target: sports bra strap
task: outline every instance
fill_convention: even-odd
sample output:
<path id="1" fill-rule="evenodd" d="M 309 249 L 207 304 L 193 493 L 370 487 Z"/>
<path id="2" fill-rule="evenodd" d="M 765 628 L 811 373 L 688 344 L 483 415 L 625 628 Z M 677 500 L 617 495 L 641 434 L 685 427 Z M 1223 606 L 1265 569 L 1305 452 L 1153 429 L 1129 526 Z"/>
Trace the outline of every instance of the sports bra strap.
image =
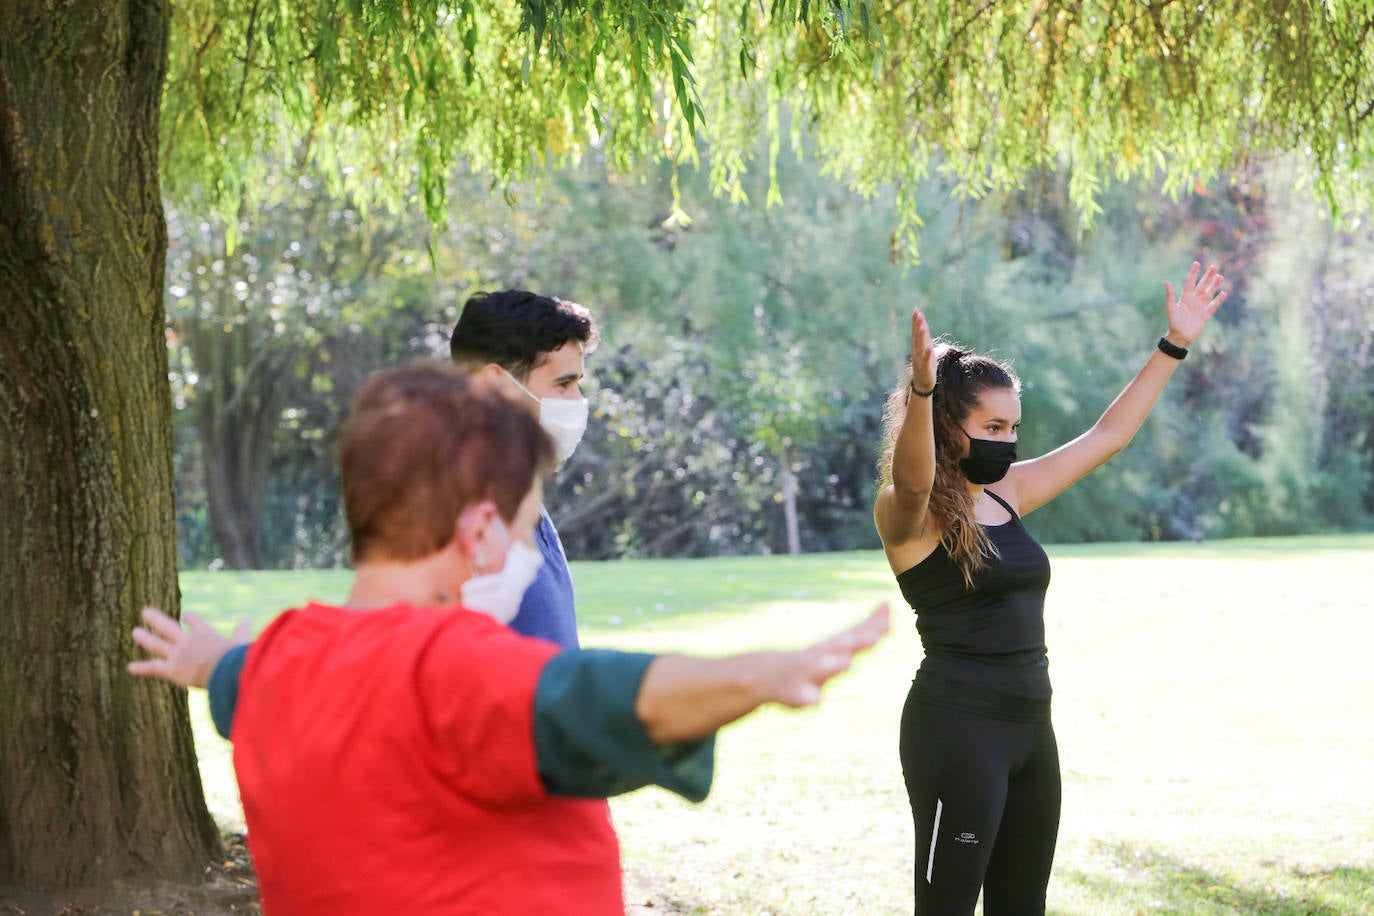
<path id="1" fill-rule="evenodd" d="M 1017 512 L 1004 500 L 992 491 L 985 488 L 984 492 L 1010 513 L 1013 518 L 1019 518 Z"/>

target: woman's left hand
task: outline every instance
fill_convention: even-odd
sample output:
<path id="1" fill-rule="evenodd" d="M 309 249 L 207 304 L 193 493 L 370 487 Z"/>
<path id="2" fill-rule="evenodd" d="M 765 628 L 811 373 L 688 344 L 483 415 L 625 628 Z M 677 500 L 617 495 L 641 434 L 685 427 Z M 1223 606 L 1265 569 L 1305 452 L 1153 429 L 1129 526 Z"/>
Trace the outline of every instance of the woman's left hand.
<path id="1" fill-rule="evenodd" d="M 1184 284 L 1182 295 L 1175 298 L 1175 290 L 1169 282 L 1165 281 L 1168 324 L 1169 329 L 1166 338 L 1171 342 L 1182 347 L 1188 347 L 1227 297 L 1227 293 L 1220 291 L 1225 279 L 1212 264 L 1199 280 L 1200 263 L 1194 261 Z"/>

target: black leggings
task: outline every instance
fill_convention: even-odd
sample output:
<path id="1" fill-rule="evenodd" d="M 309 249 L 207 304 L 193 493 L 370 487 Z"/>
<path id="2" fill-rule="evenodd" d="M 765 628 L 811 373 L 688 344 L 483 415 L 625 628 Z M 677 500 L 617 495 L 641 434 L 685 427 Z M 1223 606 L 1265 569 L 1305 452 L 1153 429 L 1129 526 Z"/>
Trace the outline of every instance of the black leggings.
<path id="1" fill-rule="evenodd" d="M 984 916 L 1003 914 L 1043 914 L 1057 836 L 1061 798 L 1058 750 L 1051 722 L 1007 721 L 923 703 L 909 695 L 902 714 L 900 737 L 901 760 L 915 827 L 915 912 L 920 916 L 972 915 L 981 889 L 984 896 Z"/>

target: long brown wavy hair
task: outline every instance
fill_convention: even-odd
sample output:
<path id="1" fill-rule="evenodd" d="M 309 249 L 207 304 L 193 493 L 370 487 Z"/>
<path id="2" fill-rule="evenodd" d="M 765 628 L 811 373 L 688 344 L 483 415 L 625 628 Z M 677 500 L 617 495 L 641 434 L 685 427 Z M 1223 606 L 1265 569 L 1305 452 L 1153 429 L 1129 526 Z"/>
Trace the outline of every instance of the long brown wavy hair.
<path id="1" fill-rule="evenodd" d="M 942 530 L 941 543 L 961 571 L 968 586 L 974 573 L 985 566 L 996 551 L 985 531 L 975 520 L 973 499 L 968 490 L 967 479 L 959 466 L 965 436 L 960 426 L 979 403 L 982 392 L 991 389 L 1008 389 L 1020 393 L 1020 380 L 1009 365 L 962 348 L 944 340 L 936 345 L 937 371 L 932 407 L 936 464 L 928 511 Z M 892 463 L 896 441 L 906 414 L 913 371 L 908 361 L 897 385 L 890 390 L 885 405 L 882 428 L 883 446 L 878 462 L 879 489 L 892 484 Z"/>

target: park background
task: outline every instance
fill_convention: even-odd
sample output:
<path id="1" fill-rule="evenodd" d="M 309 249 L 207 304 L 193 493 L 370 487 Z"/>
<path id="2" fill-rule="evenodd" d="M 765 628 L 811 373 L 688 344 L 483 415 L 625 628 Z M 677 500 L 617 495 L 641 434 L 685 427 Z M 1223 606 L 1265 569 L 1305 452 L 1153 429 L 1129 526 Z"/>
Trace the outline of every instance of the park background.
<path id="1" fill-rule="evenodd" d="M 901 369 L 910 306 L 921 305 L 938 331 L 1013 361 L 1026 379 L 1022 451 L 1032 455 L 1084 429 L 1148 354 L 1162 327 L 1161 281 L 1180 280 L 1192 258 L 1220 264 L 1233 293 L 1129 451 L 1029 521 L 1057 561 L 1050 630 L 1069 793 L 1056 911 L 1364 912 L 1371 907 L 1368 695 L 1371 341 L 1368 213 L 1374 14 L 1362 4 L 1099 2 L 555 2 L 455 6 L 431 0 L 324 0 L 306 5 L 240 0 L 20 2 L 6 6 L 0 37 L 0 388 L 0 685 L 0 902 L 44 912 L 115 906 L 113 896 L 63 896 L 115 880 L 136 897 L 166 879 L 182 883 L 123 910 L 209 913 L 185 889 L 235 855 L 204 807 L 232 825 L 219 741 L 187 725 L 185 694 L 123 674 L 141 603 L 256 619 L 307 597 L 338 598 L 345 573 L 331 452 L 350 392 L 372 368 L 437 355 L 468 292 L 517 284 L 583 301 L 600 317 L 607 340 L 590 362 L 593 428 L 549 495 L 575 566 L 589 643 L 715 651 L 806 638 L 893 594 L 869 522 L 878 404 Z M 700 912 L 875 912 L 904 908 L 907 844 L 889 732 L 919 650 L 899 617 L 896 633 L 813 714 L 765 716 L 726 734 L 718 794 L 701 811 L 659 813 L 653 792 L 619 803 L 635 899 Z"/>
<path id="2" fill-rule="evenodd" d="M 1374 583 L 1374 534 L 1049 546 L 1054 572 L 1046 612 L 1065 806 L 1047 911 L 1058 916 L 1133 916 L 1144 913 L 1352 916 L 1374 912 L 1374 785 L 1368 778 L 1374 734 L 1367 726 L 1374 671 L 1367 661 Z M 737 652 L 816 640 L 883 599 L 895 607 L 893 633 L 828 687 L 820 707 L 802 712 L 768 709 L 724 730 L 718 738 L 716 779 L 707 802 L 695 807 L 660 789 L 647 789 L 611 800 L 612 813 L 621 841 L 628 913 L 725 916 L 894 916 L 909 912 L 915 870 L 913 833 L 896 751 L 899 714 L 921 648 L 880 551 L 848 551 L 821 555 L 573 562 L 583 644 L 637 651 Z M 183 574 L 184 601 L 225 630 L 242 618 L 263 626 L 281 607 L 309 597 L 337 601 L 347 593 L 348 576 L 342 569 L 284 572 L 196 572 Z M 190 705 L 210 812 L 231 836 L 243 829 L 228 743 L 214 733 L 203 696 Z M 225 875 L 200 897 L 166 892 L 141 899 L 176 915 L 222 913 L 208 904 L 253 899 L 243 844 L 232 842 Z"/>
<path id="3" fill-rule="evenodd" d="M 718 200 L 695 172 L 667 172 L 612 173 L 594 158 L 506 201 L 469 176 L 454 176 L 450 222 L 435 239 L 422 211 L 364 214 L 299 175 L 289 196 L 241 223 L 234 252 L 208 218 L 174 209 L 168 290 L 184 603 L 226 629 L 242 617 L 263 626 L 281 606 L 343 597 L 345 549 L 332 451 L 350 392 L 370 370 L 414 358 L 442 358 L 461 302 L 475 290 L 523 286 L 584 302 L 600 320 L 603 344 L 587 361 L 592 423 L 579 449 L 551 482 L 548 500 L 573 564 L 584 644 L 645 651 L 731 652 L 817 637 L 882 599 L 894 604 L 894 635 L 809 714 L 767 713 L 722 735 L 714 795 L 700 810 L 652 789 L 614 802 L 632 912 L 735 914 L 904 913 L 911 893 L 913 838 L 895 751 L 899 708 L 921 648 L 878 547 L 871 519 L 881 403 L 906 361 L 911 307 L 919 304 L 938 331 L 1013 361 L 1025 380 L 1020 453 L 1034 456 L 1084 430 L 1145 360 L 1163 327 L 1163 279 L 1179 283 L 1193 258 L 1221 266 L 1231 293 L 1129 450 L 1026 522 L 1050 547 L 1056 570 L 1047 614 L 1067 796 L 1052 913 L 1368 913 L 1374 904 L 1374 797 L 1362 776 L 1374 758 L 1367 718 L 1374 672 L 1365 662 L 1374 589 L 1370 431 L 1374 431 L 1374 240 L 1359 225 L 1339 227 L 1282 162 L 1173 198 L 1148 181 L 1112 187 L 1089 228 L 1072 211 L 1062 173 L 1040 175 L 1021 193 L 960 200 L 936 179 L 924 189 L 920 262 L 891 259 L 892 197 L 858 195 L 793 156 L 780 161 L 781 205 L 766 206 L 761 176 L 747 201 Z M 192 704 L 211 813 L 229 831 L 242 829 L 227 745 Z"/>
<path id="4" fill-rule="evenodd" d="M 893 257 L 894 200 L 880 192 L 864 197 L 819 173 L 813 161 L 783 154 L 775 178 L 783 203 L 767 206 L 768 175 L 745 176 L 745 202 L 714 197 L 704 172 L 688 168 L 612 173 L 596 157 L 503 199 L 480 177 L 454 175 L 445 225 L 436 233 L 420 208 L 364 211 L 308 174 L 280 174 L 268 206 L 241 216 L 231 233 L 208 213 L 173 207 L 167 290 L 176 440 L 179 557 L 183 568 L 301 568 L 342 565 L 347 555 L 332 452 L 352 389 L 377 367 L 447 354 L 448 335 L 465 298 L 475 291 L 519 287 L 581 301 L 596 315 L 604 341 L 587 362 L 591 423 L 581 446 L 550 484 L 548 500 L 570 558 L 584 559 L 816 552 L 877 547 L 871 515 L 882 404 L 907 359 L 911 308 L 919 305 L 936 333 L 1011 361 L 1024 381 L 1020 454 L 1036 456 L 1084 431 L 1143 363 L 1164 329 L 1164 281 L 1180 285 L 1193 259 L 1220 266 L 1230 297 L 1195 346 L 1132 449 L 1034 516 L 1034 532 L 1049 542 L 1188 540 L 1366 530 L 1374 523 L 1374 239 L 1365 225 L 1339 226 L 1282 161 L 1171 198 L 1156 182 L 1124 182 L 1102 192 L 1100 213 L 1085 227 L 1067 197 L 1072 177 L 1055 171 L 1031 177 L 1022 191 L 967 200 L 933 177 L 918 197 L 924 224 L 918 263 Z"/>

